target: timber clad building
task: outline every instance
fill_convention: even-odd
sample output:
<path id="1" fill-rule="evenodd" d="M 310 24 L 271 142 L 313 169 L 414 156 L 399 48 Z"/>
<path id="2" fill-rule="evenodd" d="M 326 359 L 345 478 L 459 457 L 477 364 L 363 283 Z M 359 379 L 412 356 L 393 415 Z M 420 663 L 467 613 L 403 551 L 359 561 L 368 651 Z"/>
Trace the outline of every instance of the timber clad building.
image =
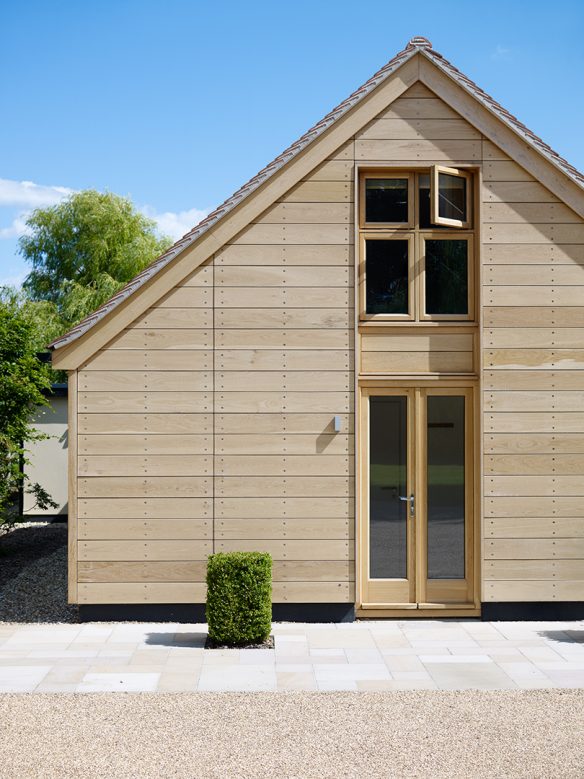
<path id="1" fill-rule="evenodd" d="M 416 37 L 391 62 L 93 315 L 53 345 L 53 365 L 69 371 L 70 469 L 69 594 L 85 615 L 160 614 L 194 619 L 202 615 L 191 604 L 204 604 L 206 559 L 212 551 L 265 550 L 274 556 L 274 616 L 329 619 L 402 616 L 582 616 L 584 609 L 584 177 L 421 39 Z"/>

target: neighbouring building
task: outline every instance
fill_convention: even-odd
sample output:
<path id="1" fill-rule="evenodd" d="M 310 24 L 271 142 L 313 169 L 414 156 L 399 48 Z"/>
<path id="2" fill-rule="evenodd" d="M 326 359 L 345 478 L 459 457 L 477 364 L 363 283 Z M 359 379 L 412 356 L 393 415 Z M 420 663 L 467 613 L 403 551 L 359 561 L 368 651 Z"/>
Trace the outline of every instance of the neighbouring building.
<path id="1" fill-rule="evenodd" d="M 69 371 L 70 467 L 69 500 L 70 539 L 69 594 L 83 616 L 152 615 L 196 619 L 204 602 L 206 558 L 212 551 L 267 550 L 274 556 L 274 617 L 335 620 L 359 617 L 584 617 L 584 177 L 421 38 L 414 38 L 395 58 L 89 318 L 53 344 L 53 367 Z"/>

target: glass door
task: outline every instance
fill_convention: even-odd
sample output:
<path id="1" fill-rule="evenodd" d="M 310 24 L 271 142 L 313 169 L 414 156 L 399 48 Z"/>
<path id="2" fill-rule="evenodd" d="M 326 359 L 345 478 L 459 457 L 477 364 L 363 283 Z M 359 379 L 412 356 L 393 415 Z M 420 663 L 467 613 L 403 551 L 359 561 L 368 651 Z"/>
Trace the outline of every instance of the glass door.
<path id="1" fill-rule="evenodd" d="M 362 463 L 364 467 L 362 497 L 362 512 L 367 518 L 362 527 L 362 563 L 364 567 L 366 596 L 370 605 L 391 603 L 400 608 L 416 608 L 415 594 L 414 481 L 414 442 L 412 421 L 414 417 L 414 390 L 368 390 L 363 390 L 362 431 L 364 438 Z"/>
<path id="2" fill-rule="evenodd" d="M 361 599 L 363 609 L 441 609 L 473 606 L 474 579 L 473 560 L 473 486 L 474 476 L 472 388 L 411 388 L 398 389 L 363 388 L 361 398 Z"/>

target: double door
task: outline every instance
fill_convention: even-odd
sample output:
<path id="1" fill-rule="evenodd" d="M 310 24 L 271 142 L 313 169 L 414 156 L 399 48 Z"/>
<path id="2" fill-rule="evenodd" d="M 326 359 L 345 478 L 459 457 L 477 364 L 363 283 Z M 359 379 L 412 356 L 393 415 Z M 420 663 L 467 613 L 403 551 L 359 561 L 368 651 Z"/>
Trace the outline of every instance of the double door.
<path id="1" fill-rule="evenodd" d="M 411 614 L 411 610 L 476 610 L 475 595 L 475 464 L 473 387 L 443 387 L 363 388 L 361 392 L 360 598 L 359 608 L 371 612 L 375 610 Z"/>

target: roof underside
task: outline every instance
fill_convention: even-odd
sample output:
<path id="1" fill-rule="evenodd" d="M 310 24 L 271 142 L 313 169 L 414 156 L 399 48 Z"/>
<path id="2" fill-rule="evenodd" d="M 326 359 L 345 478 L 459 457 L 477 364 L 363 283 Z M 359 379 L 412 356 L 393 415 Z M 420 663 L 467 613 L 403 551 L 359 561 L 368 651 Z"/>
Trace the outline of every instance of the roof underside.
<path id="1" fill-rule="evenodd" d="M 415 37 L 408 44 L 404 50 L 400 52 L 366 82 L 245 184 L 230 197 L 139 274 L 107 302 L 64 335 L 50 345 L 50 349 L 59 349 L 78 339 L 164 268 L 248 197 L 279 170 L 320 136 L 333 124 L 362 100 L 409 59 L 419 53 L 427 57 L 430 61 L 467 91 L 500 120 L 513 130 L 576 184 L 584 189 L 584 175 L 575 168 L 440 54 L 434 50 L 427 38 Z"/>

